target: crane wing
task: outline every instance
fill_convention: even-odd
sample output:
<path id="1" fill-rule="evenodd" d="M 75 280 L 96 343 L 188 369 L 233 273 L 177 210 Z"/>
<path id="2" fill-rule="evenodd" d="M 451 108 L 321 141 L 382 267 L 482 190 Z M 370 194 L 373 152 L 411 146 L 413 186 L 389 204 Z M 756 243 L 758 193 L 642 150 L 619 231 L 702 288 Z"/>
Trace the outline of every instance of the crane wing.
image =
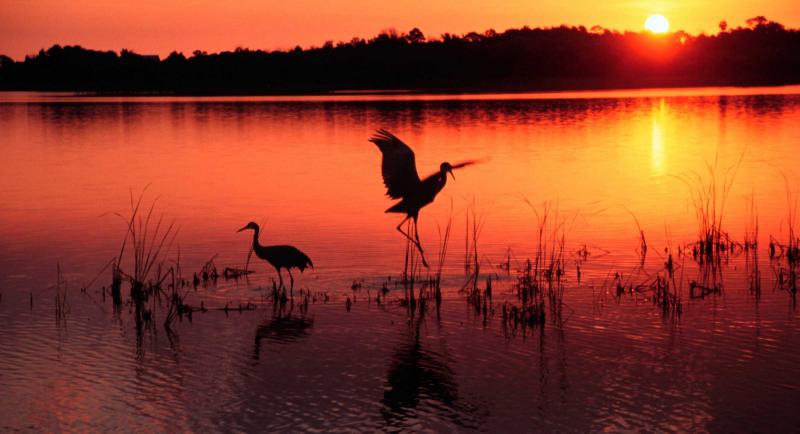
<path id="1" fill-rule="evenodd" d="M 421 182 L 417 172 L 415 160 L 415 155 L 412 149 L 391 133 L 382 129 L 377 131 L 370 141 L 377 145 L 382 153 L 382 174 L 385 186 L 387 187 L 387 195 L 395 199 L 399 199 L 406 196 L 417 188 Z"/>
<path id="2" fill-rule="evenodd" d="M 482 162 L 479 160 L 467 160 L 469 161 L 459 162 L 461 163 L 451 165 L 452 169 L 457 169 L 471 165 L 476 164 Z"/>

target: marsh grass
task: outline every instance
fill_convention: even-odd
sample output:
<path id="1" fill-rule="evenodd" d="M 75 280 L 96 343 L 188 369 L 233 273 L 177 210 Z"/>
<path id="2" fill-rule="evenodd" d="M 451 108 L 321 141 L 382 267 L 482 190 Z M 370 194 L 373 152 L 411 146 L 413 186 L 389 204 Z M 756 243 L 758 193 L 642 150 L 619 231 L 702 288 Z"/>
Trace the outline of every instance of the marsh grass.
<path id="1" fill-rule="evenodd" d="M 785 251 L 786 259 L 789 264 L 797 264 L 800 260 L 800 238 L 798 238 L 796 230 L 797 226 L 798 203 L 800 202 L 800 193 L 792 188 L 788 178 L 785 174 L 784 176 L 786 193 L 787 207 L 787 215 L 786 215 L 788 234 L 788 239 L 786 243 Z"/>
<path id="2" fill-rule="evenodd" d="M 654 293 L 653 298 L 653 303 L 661 309 L 663 315 L 677 318 L 681 316 L 683 309 L 681 286 L 677 285 L 675 279 L 664 274 L 658 273 L 651 285 Z M 682 281 L 680 278 L 678 282 Z"/>
<path id="3" fill-rule="evenodd" d="M 200 271 L 194 275 L 193 279 L 196 287 L 198 282 L 202 279 L 202 282 L 206 283 L 210 281 L 215 282 L 218 280 L 219 276 L 216 265 L 213 261 L 217 258 L 218 254 L 216 254 L 211 258 L 202 266 Z"/>
<path id="4" fill-rule="evenodd" d="M 480 273 L 479 240 L 486 221 L 486 216 L 485 212 L 478 213 L 475 200 L 467 207 L 465 214 L 465 249 L 464 266 L 465 274 L 477 283 Z"/>
<path id="5" fill-rule="evenodd" d="M 721 262 L 737 248 L 747 253 L 745 265 L 749 288 L 758 300 L 761 292 L 761 274 L 758 261 L 758 216 L 752 194 L 750 200 L 750 213 L 742 243 L 735 242 L 726 230 L 725 209 L 741 160 L 721 170 L 717 159 L 706 166 L 708 173 L 704 176 L 694 173 L 678 178 L 689 187 L 698 229 L 696 241 L 679 246 L 677 255 L 673 253 L 669 230 L 664 267 L 653 274 L 643 268 L 648 251 L 662 258 L 660 249 L 652 249 L 636 216 L 629 210 L 639 232 L 637 251 L 640 257 L 638 270 L 626 273 L 608 271 L 607 287 L 618 299 L 627 294 L 645 294 L 667 317 L 680 318 L 687 300 L 723 293 Z M 480 240 L 486 221 L 486 213 L 478 213 L 474 199 L 465 211 L 464 256 L 465 283 L 460 291 L 473 311 L 487 320 L 501 304 L 494 305 L 496 286 L 502 305 L 503 327 L 541 327 L 551 319 L 555 325 L 562 315 L 567 278 L 568 255 L 574 255 L 576 275 L 580 286 L 581 264 L 590 257 L 590 245 L 576 243 L 577 249 L 567 250 L 567 231 L 576 218 L 561 211 L 557 202 L 546 201 L 536 205 L 525 199 L 536 219 L 533 255 L 521 264 L 517 259 L 512 267 L 510 247 L 500 269 L 509 273 L 482 272 Z M 130 305 L 135 312 L 137 323 L 151 323 L 158 307 L 165 307 L 164 327 L 169 329 L 175 321 L 199 311 L 221 310 L 226 313 L 256 309 L 254 303 L 228 303 L 222 308 L 193 307 L 186 303 L 191 284 L 182 278 L 179 251 L 177 261 L 171 262 L 168 256 L 177 234 L 175 226 L 156 214 L 157 199 L 147 203 L 144 199 L 146 189 L 137 197 L 130 193 L 130 213 L 124 216 L 126 228 L 118 256 L 111 260 L 112 278 L 111 292 L 116 306 L 122 305 L 122 285 L 130 284 Z M 442 301 L 442 282 L 453 226 L 452 204 L 446 225 L 439 225 L 438 262 L 431 271 L 423 271 L 421 256 L 413 242 L 407 239 L 402 277 L 394 281 L 395 288 L 402 284 L 403 296 L 399 303 L 413 313 L 426 311 L 429 301 L 434 300 L 438 309 Z M 786 178 L 788 239 L 770 237 L 770 258 L 787 260 L 776 271 L 775 278 L 781 288 L 796 294 L 797 268 L 800 263 L 800 241 L 795 230 L 799 196 L 791 187 Z M 219 277 L 238 279 L 249 274 L 250 250 L 245 268 L 225 268 L 221 274 L 214 254 L 192 277 L 195 289 L 202 282 L 216 282 Z M 261 296 L 271 298 L 273 305 L 292 308 L 297 303 L 304 312 L 317 296 L 301 289 L 298 300 L 273 280 L 271 294 Z M 61 291 L 61 271 L 59 266 L 56 299 L 56 318 L 63 318 L 68 310 L 66 287 Z M 694 280 L 684 279 L 683 261 L 690 252 L 699 265 L 700 275 Z M 345 303 L 348 312 L 358 303 L 361 282 L 354 282 Z M 388 278 L 377 292 L 378 305 L 385 301 L 392 279 Z M 412 228 L 409 221 L 406 231 L 410 233 Z M 502 293 L 510 286 L 511 294 Z M 688 298 L 684 293 L 688 283 Z"/>
<path id="6" fill-rule="evenodd" d="M 638 229 L 640 238 L 640 242 L 638 247 L 637 252 L 640 258 L 640 267 L 644 267 L 648 250 L 648 246 L 644 230 L 643 230 L 639 221 L 635 214 L 629 209 L 623 205 L 623 209 L 630 214 L 634 221 Z"/>
<path id="7" fill-rule="evenodd" d="M 521 326 L 536 327 L 544 325 L 548 314 L 556 322 L 561 319 L 565 286 L 565 269 L 566 227 L 570 220 L 574 222 L 574 217 L 570 219 L 560 212 L 558 205 L 547 201 L 538 206 L 523 198 L 533 211 L 537 221 L 537 232 L 533 259 L 526 260 L 522 269 L 517 272 L 516 279 L 512 286 L 519 304 L 507 302 L 503 304 L 502 313 L 503 323 L 514 328 Z"/>
<path id="8" fill-rule="evenodd" d="M 189 289 L 184 289 L 183 293 L 179 292 L 187 285 L 183 285 L 183 280 L 180 276 L 179 260 L 175 267 L 170 267 L 167 273 L 170 279 L 170 283 L 168 285 L 167 308 L 163 324 L 166 329 L 171 329 L 172 324 L 176 318 L 180 318 L 185 314 L 191 315 L 193 310 L 184 301 L 188 295 Z"/>
<path id="9" fill-rule="evenodd" d="M 392 282 L 395 288 L 402 285 L 403 295 L 398 301 L 401 306 L 407 309 L 410 315 L 416 315 L 417 311 L 425 311 L 427 303 L 434 301 L 438 315 L 442 300 L 442 281 L 452 232 L 453 212 L 452 202 L 445 226 L 437 225 L 439 239 L 437 257 L 438 261 L 433 270 L 426 268 L 422 269 L 422 258 L 414 242 L 407 239 L 404 254 L 404 265 L 399 279 L 394 279 L 390 276 L 382 282 L 380 287 L 376 289 L 377 294 L 375 299 L 379 305 L 385 304 Z M 413 223 L 409 222 L 405 230 L 410 231 Z M 351 308 L 355 301 L 355 297 L 349 301 Z M 371 295 L 366 298 L 371 301 Z"/>
<path id="10" fill-rule="evenodd" d="M 246 268 L 242 269 L 237 267 L 225 267 L 222 274 L 225 279 L 231 279 L 238 280 L 239 278 L 246 277 L 255 272 Z"/>
<path id="11" fill-rule="evenodd" d="M 787 205 L 786 219 L 787 231 L 787 239 L 782 241 L 775 237 L 771 236 L 769 251 L 770 260 L 776 261 L 778 269 L 774 271 L 776 286 L 790 293 L 795 304 L 796 302 L 798 271 L 800 264 L 800 239 L 797 234 L 798 205 L 800 204 L 800 190 L 794 187 L 785 173 L 781 172 L 784 179 Z"/>
<path id="12" fill-rule="evenodd" d="M 761 276 L 759 260 L 758 240 L 759 234 L 759 225 L 758 214 L 755 203 L 755 194 L 751 193 L 749 200 L 749 216 L 745 232 L 743 247 L 745 254 L 745 271 L 747 276 L 748 288 L 756 301 L 759 301 L 761 296 Z"/>
<path id="13" fill-rule="evenodd" d="M 719 155 L 716 155 L 713 163 L 706 163 L 706 176 L 693 172 L 675 177 L 688 187 L 697 223 L 698 231 L 697 238 L 692 247 L 693 256 L 698 262 L 715 265 L 720 263 L 722 259 L 731 251 L 735 244 L 724 226 L 725 207 L 733 184 L 744 157 L 743 152 L 737 161 L 728 167 L 720 168 Z"/>
<path id="14" fill-rule="evenodd" d="M 459 292 L 464 295 L 468 305 L 472 307 L 475 314 L 483 316 L 484 323 L 488 322 L 488 317 L 493 314 L 492 295 L 492 275 L 485 276 L 485 286 L 480 286 L 481 272 L 481 262 L 479 250 L 480 237 L 486 222 L 486 213 L 477 211 L 477 203 L 473 200 L 467 207 L 465 213 L 465 245 L 464 268 L 466 279 Z"/>
<path id="15" fill-rule="evenodd" d="M 504 302 L 502 309 L 502 320 L 504 324 L 516 328 L 520 326 L 527 326 L 531 327 L 542 326 L 545 324 L 546 314 L 544 292 L 537 282 L 537 273 L 530 259 L 525 262 L 525 266 L 518 273 L 514 285 L 514 289 L 518 298 L 521 302 L 521 306 L 510 302 Z"/>
<path id="16" fill-rule="evenodd" d="M 663 316 L 678 320 L 683 312 L 683 288 L 685 264 L 685 256 L 680 256 L 682 262 L 679 268 L 680 274 L 676 280 L 675 274 L 675 267 L 672 262 L 670 254 L 670 260 L 663 271 L 656 274 L 655 279 L 650 282 L 649 286 L 653 293 L 653 303 L 660 308 Z"/>
<path id="17" fill-rule="evenodd" d="M 142 207 L 145 191 L 143 191 L 136 200 L 131 191 L 130 198 L 130 213 L 128 217 L 127 232 L 122 244 L 121 251 L 116 269 L 128 278 L 130 285 L 130 297 L 134 305 L 137 328 L 152 321 L 156 308 L 156 297 L 162 289 L 161 283 L 168 273 L 174 275 L 174 270 L 161 276 L 166 254 L 174 240 L 177 233 L 172 222 L 164 226 L 163 216 L 155 217 L 154 213 L 158 199 L 154 199 L 146 209 Z M 130 245 L 129 252 L 129 264 L 132 268 L 132 273 L 125 273 L 120 266 L 123 261 L 126 245 Z"/>
<path id="18" fill-rule="evenodd" d="M 403 271 L 402 280 L 404 288 L 404 299 L 406 304 L 413 310 L 416 306 L 416 298 L 414 292 L 415 288 L 420 277 L 420 264 L 421 260 L 415 244 L 408 238 L 406 242 L 404 270 Z M 407 231 L 410 231 L 412 223 L 410 221 L 407 226 Z"/>
<path id="19" fill-rule="evenodd" d="M 561 214 L 557 205 L 550 202 L 544 202 L 539 209 L 528 202 L 535 214 L 538 222 L 536 253 L 533 262 L 533 278 L 538 289 L 545 292 L 550 303 L 551 310 L 554 314 L 559 311 L 563 302 L 564 286 L 563 278 L 565 271 L 565 250 L 566 240 L 565 233 L 567 221 L 567 217 Z"/>
<path id="20" fill-rule="evenodd" d="M 447 222 L 443 231 L 441 225 L 437 226 L 439 237 L 439 245 L 437 258 L 438 260 L 436 269 L 432 283 L 437 310 L 437 314 L 442 302 L 442 294 L 441 289 L 442 275 L 446 261 L 453 219 L 452 218 L 452 200 Z"/>

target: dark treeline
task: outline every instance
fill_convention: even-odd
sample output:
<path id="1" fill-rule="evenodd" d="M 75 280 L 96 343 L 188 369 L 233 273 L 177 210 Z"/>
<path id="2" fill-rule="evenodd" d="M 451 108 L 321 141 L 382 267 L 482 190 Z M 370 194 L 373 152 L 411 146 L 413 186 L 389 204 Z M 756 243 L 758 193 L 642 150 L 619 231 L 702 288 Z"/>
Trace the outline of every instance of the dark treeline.
<path id="1" fill-rule="evenodd" d="M 498 33 L 493 30 L 462 35 L 445 34 L 430 40 L 417 28 L 405 33 L 388 30 L 369 40 L 355 38 L 348 42 L 326 43 L 321 47 L 272 52 L 244 49 L 214 54 L 196 51 L 190 57 L 174 52 L 162 60 L 124 50 L 120 53 L 90 50 L 77 46 L 54 46 L 18 62 L 0 55 L 0 89 L 151 93 L 319 93 L 350 90 L 482 91 L 499 90 L 533 90 L 718 85 L 766 85 L 800 83 L 800 29 L 790 29 L 760 16 L 747 21 L 745 26 L 731 29 L 722 21 L 717 35 L 690 35 L 682 31 L 662 35 L 612 31 L 598 27 L 520 28 Z"/>

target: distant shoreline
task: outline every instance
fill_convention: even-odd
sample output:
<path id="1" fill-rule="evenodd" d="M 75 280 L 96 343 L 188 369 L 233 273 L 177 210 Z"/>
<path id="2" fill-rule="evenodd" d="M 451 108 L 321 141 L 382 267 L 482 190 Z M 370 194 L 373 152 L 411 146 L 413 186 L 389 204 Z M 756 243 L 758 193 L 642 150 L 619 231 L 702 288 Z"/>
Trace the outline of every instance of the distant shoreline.
<path id="1" fill-rule="evenodd" d="M 19 62 L 0 55 L 0 90 L 41 91 L 68 91 L 94 95 L 125 96 L 216 96 L 251 95 L 289 96 L 318 95 L 488 93 L 516 93 L 654 88 L 793 85 L 800 83 L 800 29 L 790 29 L 760 16 L 747 21 L 747 26 L 724 30 L 715 35 L 690 35 L 682 31 L 661 35 L 572 27 L 510 29 L 500 33 L 445 35 L 440 39 L 427 39 L 417 28 L 407 33 L 382 33 L 369 40 L 360 39 L 303 50 L 269 51 L 243 49 L 211 54 L 196 50 L 190 57 L 174 52 L 165 58 L 128 52 L 98 51 L 76 46 L 53 46 Z"/>
<path id="2" fill-rule="evenodd" d="M 280 102 L 347 102 L 462 101 L 535 100 L 603 99 L 612 98 L 653 98 L 737 96 L 784 95 L 800 95 L 800 84 L 770 86 L 715 86 L 667 87 L 566 90 L 522 92 L 459 92 L 437 93 L 415 92 L 362 92 L 344 93 L 268 95 L 262 94 L 194 94 L 190 95 L 168 94 L 125 93 L 105 94 L 62 91 L 26 91 L 8 90 L 0 91 L 0 104 L 10 103 L 51 102 L 112 102 L 116 100 L 150 102 L 181 100 L 213 102 L 219 101 Z"/>
<path id="3" fill-rule="evenodd" d="M 234 92 L 221 91 L 211 92 L 198 91 L 190 92 L 168 91 L 94 91 L 59 89 L 42 89 L 38 88 L 24 89 L 7 89 L 0 88 L 0 93 L 49 93 L 68 94 L 75 97 L 261 97 L 309 97 L 320 96 L 324 97 L 377 96 L 451 95 L 532 94 L 590 93 L 603 92 L 617 92 L 657 90 L 724 89 L 744 89 L 767 88 L 773 89 L 800 86 L 800 80 L 792 82 L 778 83 L 729 84 L 665 85 L 635 86 L 581 87 L 516 89 L 502 88 L 428 89 L 405 89 L 341 90 L 297 92 L 264 92 L 257 89 L 250 91 L 245 90 Z"/>

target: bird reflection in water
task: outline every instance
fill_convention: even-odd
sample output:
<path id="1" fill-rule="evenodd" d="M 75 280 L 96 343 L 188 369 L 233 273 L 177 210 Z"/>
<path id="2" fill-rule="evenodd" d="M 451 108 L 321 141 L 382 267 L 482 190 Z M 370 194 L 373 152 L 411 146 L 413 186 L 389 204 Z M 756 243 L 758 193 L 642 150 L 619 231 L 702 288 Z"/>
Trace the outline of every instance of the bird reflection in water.
<path id="1" fill-rule="evenodd" d="M 405 421 L 419 419 L 416 415 L 421 411 L 425 412 L 430 411 L 439 412 L 441 416 L 449 417 L 457 426 L 478 428 L 475 418 L 475 407 L 464 402 L 460 399 L 454 371 L 450 367 L 446 356 L 425 348 L 420 337 L 420 329 L 424 321 L 425 310 L 409 312 L 408 335 L 400 344 L 392 356 L 382 401 L 383 407 L 381 411 L 384 420 L 389 427 L 407 428 Z M 431 410 L 418 408 L 432 402 Z"/>
<path id="2" fill-rule="evenodd" d="M 313 319 L 306 318 L 304 314 L 299 315 L 293 315 L 291 308 L 288 312 L 277 304 L 272 316 L 257 327 L 255 335 L 253 355 L 253 360 L 258 361 L 260 357 L 262 341 L 265 340 L 270 343 L 279 344 L 289 344 L 304 339 L 310 335 L 310 330 L 314 324 Z"/>

